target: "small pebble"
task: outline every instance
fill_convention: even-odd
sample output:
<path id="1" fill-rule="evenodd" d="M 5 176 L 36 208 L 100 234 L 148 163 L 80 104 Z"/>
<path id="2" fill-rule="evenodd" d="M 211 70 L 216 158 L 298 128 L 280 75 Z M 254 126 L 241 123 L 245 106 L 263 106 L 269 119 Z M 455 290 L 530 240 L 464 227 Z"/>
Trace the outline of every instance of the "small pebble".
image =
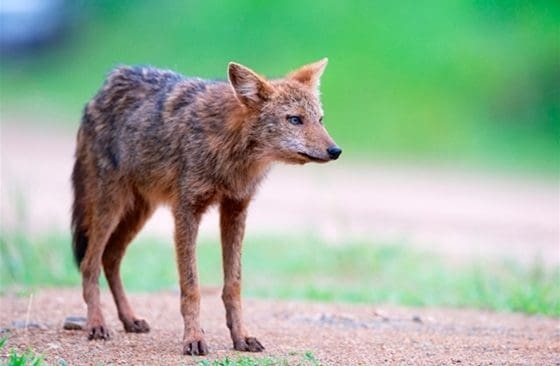
<path id="1" fill-rule="evenodd" d="M 53 349 L 59 349 L 62 347 L 57 343 L 52 343 L 52 342 L 47 344 L 48 348 Z"/>
<path id="2" fill-rule="evenodd" d="M 64 319 L 63 329 L 70 330 L 81 330 L 85 329 L 87 319 L 85 317 L 79 316 L 69 316 Z"/>

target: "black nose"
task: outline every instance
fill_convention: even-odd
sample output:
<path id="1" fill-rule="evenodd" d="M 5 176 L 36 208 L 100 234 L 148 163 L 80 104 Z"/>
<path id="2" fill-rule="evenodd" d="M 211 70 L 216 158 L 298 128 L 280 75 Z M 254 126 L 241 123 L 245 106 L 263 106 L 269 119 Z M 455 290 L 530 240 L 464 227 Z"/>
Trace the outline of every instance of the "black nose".
<path id="1" fill-rule="evenodd" d="M 339 147 L 335 146 L 327 148 L 327 152 L 331 160 L 335 160 L 338 159 L 338 158 L 342 152 L 342 151 Z"/>

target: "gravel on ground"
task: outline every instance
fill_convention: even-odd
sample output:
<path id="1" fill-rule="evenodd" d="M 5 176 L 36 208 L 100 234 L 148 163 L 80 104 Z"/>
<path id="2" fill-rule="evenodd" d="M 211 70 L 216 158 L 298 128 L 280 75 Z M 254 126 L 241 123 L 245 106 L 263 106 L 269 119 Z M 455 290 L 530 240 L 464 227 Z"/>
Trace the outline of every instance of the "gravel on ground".
<path id="1" fill-rule="evenodd" d="M 181 356 L 182 322 L 179 310 L 179 297 L 177 293 L 163 292 L 148 294 L 131 294 L 131 301 L 137 312 L 149 322 L 152 330 L 147 334 L 124 334 L 111 298 L 107 292 L 103 292 L 102 301 L 105 315 L 113 332 L 113 339 L 109 341 L 87 341 L 85 331 L 62 329 L 66 316 L 85 316 L 85 307 L 79 289 L 44 289 L 27 296 L 7 294 L 0 297 L 0 326 L 4 336 L 9 337 L 7 349 L 14 348 L 23 351 L 29 348 L 44 355 L 46 361 L 56 365 L 62 358 L 70 365 L 192 365 L 202 361 L 246 356 L 259 357 L 272 357 L 288 361 L 290 365 L 305 362 L 304 354 L 309 351 L 323 365 L 560 365 L 560 324 L 558 319 L 544 317 L 466 309 L 412 308 L 373 304 L 331 304 L 310 302 L 245 299 L 244 311 L 248 327 L 267 349 L 261 354 L 247 354 L 234 351 L 226 328 L 224 312 L 218 289 L 204 289 L 202 299 L 202 323 L 210 350 L 208 357 Z M 36 325 L 32 327 L 21 326 L 21 322 Z M 0 357 L 6 358 L 6 349 Z"/>

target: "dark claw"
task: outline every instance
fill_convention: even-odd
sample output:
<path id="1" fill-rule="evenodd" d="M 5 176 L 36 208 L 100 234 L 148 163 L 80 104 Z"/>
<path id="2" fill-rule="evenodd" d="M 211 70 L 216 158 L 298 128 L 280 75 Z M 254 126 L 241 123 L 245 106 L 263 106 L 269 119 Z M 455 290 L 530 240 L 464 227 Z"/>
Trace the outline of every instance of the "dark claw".
<path id="1" fill-rule="evenodd" d="M 88 336 L 88 340 L 108 340 L 112 337 L 111 336 L 110 332 L 106 326 L 100 325 L 102 326 L 96 326 L 89 328 Z"/>
<path id="2" fill-rule="evenodd" d="M 254 337 L 247 337 L 238 341 L 234 342 L 234 349 L 239 351 L 252 352 L 261 352 L 265 349 L 263 345 Z"/>
<path id="3" fill-rule="evenodd" d="M 149 325 L 145 320 L 141 319 L 136 319 L 131 322 L 124 323 L 124 327 L 126 332 L 135 333 L 146 333 L 150 331 L 150 329 Z"/>
<path id="4" fill-rule="evenodd" d="M 205 341 L 203 340 L 194 340 L 196 341 L 188 342 L 185 346 L 183 352 L 184 355 L 202 356 L 208 354 L 208 348 Z"/>

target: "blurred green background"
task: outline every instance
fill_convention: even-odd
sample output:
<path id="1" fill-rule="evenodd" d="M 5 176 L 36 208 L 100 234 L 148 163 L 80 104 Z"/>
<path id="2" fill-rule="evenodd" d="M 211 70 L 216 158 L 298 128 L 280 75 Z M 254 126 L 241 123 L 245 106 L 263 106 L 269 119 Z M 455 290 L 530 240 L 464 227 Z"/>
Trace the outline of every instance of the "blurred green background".
<path id="1" fill-rule="evenodd" d="M 538 173 L 557 178 L 560 165 L 560 1 L 531 1 L 429 0 L 418 2 L 378 1 L 289 0 L 281 1 L 128 1 L 3 0 L 0 6 L 2 52 L 0 56 L 0 115 L 2 125 L 40 126 L 75 134 L 83 106 L 101 85 L 105 74 L 118 64 L 144 64 L 173 69 L 189 76 L 225 79 L 228 61 L 238 61 L 269 77 L 279 77 L 306 63 L 328 56 L 330 62 L 321 82 L 326 126 L 344 152 L 344 163 L 414 161 L 451 165 Z M 511 263 L 489 264 L 476 256 L 460 267 L 439 256 L 410 249 L 406 242 L 382 243 L 342 238 L 339 247 L 325 245 L 324 240 L 288 230 L 265 238 L 248 235 L 245 274 L 260 280 L 248 281 L 245 290 L 249 295 L 327 300 L 390 302 L 412 305 L 472 306 L 560 316 L 560 269 Z M 71 258 L 69 231 L 33 232 L 26 226 L 25 203 L 11 214 L 18 226 L 0 228 L 0 294 L 12 285 L 24 287 L 61 285 L 79 286 L 79 276 Z M 124 264 L 125 282 L 130 289 L 148 291 L 177 287 L 171 242 L 149 237 L 132 246 Z M 14 10 L 25 10 L 24 4 L 52 4 L 41 20 L 26 19 L 36 38 L 19 45 L 5 41 L 10 29 L 22 31 L 22 19 L 10 19 L 9 3 Z M 220 284 L 219 244 L 215 238 L 201 240 L 202 284 Z M 20 192 L 20 182 L 4 175 L 2 185 L 15 202 L 25 201 L 9 191 Z M 70 175 L 70 168 L 48 171 L 57 189 L 70 196 L 70 189 L 53 178 Z M 26 165 L 26 157 L 1 156 L 13 160 L 16 167 Z M 64 204 L 41 197 L 49 206 Z M 364 170 L 376 164 L 355 164 Z M 481 209 L 476 219 L 487 220 Z M 539 193 L 540 184 L 529 189 Z M 376 218 L 392 213 L 383 211 Z"/>
<path id="2" fill-rule="evenodd" d="M 64 34 L 49 46 L 27 53 L 25 57 L 3 57 L 0 75 L 2 114 L 16 120 L 63 124 L 74 130 L 78 124 L 82 107 L 101 85 L 104 75 L 117 64 L 147 64 L 176 70 L 187 75 L 225 79 L 227 62 L 235 60 L 269 76 L 282 76 L 291 69 L 326 56 L 331 60 L 321 86 L 327 126 L 340 145 L 356 159 L 413 159 L 440 160 L 494 167 L 518 168 L 542 171 L 556 171 L 560 163 L 559 139 L 560 135 L 560 1 L 504 1 L 431 0 L 407 4 L 391 1 L 330 1 L 290 0 L 278 2 L 248 1 L 98 1 L 59 2 L 69 20 Z"/>

